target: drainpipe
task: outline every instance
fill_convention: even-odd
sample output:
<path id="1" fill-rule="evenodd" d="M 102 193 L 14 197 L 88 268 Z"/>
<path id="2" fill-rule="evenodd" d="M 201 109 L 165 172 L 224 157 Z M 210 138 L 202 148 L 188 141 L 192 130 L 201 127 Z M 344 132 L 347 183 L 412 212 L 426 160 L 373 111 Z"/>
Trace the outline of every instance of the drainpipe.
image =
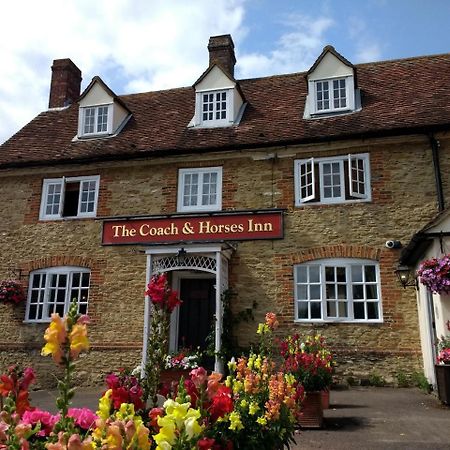
<path id="1" fill-rule="evenodd" d="M 428 135 L 431 147 L 433 164 L 435 177 L 436 188 L 439 212 L 444 211 L 444 197 L 442 185 L 441 171 L 440 168 L 439 154 L 440 142 L 434 137 L 433 133 L 431 133 Z"/>

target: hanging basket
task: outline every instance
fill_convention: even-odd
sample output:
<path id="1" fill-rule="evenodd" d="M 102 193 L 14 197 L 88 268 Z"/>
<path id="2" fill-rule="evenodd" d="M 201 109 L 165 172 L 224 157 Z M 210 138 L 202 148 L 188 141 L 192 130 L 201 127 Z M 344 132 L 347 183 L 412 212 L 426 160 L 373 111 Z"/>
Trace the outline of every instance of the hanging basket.
<path id="1" fill-rule="evenodd" d="M 301 415 L 299 420 L 299 424 L 301 428 L 322 428 L 323 422 L 323 414 L 322 395 L 322 391 L 315 391 L 313 392 L 306 392 L 304 399 L 302 403 Z"/>
<path id="2" fill-rule="evenodd" d="M 0 303 L 9 303 L 15 305 L 22 304 L 25 300 L 25 295 L 23 287 L 19 281 L 13 280 L 2 280 L 0 283 Z"/>
<path id="3" fill-rule="evenodd" d="M 423 261 L 420 265 L 417 271 L 417 275 L 421 284 L 425 285 L 431 292 L 438 294 L 449 293 L 450 291 L 450 254 L 439 258 L 433 258 Z"/>

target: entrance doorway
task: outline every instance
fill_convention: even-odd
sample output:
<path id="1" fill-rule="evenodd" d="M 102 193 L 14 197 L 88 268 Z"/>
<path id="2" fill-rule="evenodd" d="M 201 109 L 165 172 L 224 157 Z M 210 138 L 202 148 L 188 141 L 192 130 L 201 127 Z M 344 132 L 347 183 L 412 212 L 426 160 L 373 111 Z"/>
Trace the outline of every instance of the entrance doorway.
<path id="1" fill-rule="evenodd" d="M 182 304 L 174 311 L 171 322 L 171 351 L 178 351 L 182 349 L 188 349 L 194 351 L 199 349 L 202 354 L 201 365 L 211 370 L 214 365 L 214 357 L 205 355 L 208 345 L 214 347 L 214 339 L 212 342 L 207 339 L 213 331 L 215 323 L 216 299 L 216 279 L 208 275 L 194 272 L 181 271 L 177 271 L 173 273 L 173 285 L 178 291 Z"/>
<path id="2" fill-rule="evenodd" d="M 206 338 L 211 333 L 212 329 L 215 310 L 215 280 L 210 278 L 182 278 L 180 281 L 180 290 L 179 295 L 183 302 L 180 306 L 178 322 L 178 348 L 188 348 L 205 350 L 207 345 Z"/>

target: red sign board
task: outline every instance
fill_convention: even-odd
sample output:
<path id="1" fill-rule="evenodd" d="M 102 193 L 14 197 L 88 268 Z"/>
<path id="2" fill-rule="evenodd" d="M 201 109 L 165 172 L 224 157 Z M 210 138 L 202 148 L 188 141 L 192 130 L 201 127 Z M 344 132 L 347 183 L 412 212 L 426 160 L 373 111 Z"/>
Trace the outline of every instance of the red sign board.
<path id="1" fill-rule="evenodd" d="M 196 242 L 232 240 L 283 239 L 283 216 L 281 211 L 273 212 L 226 214 L 190 217 L 190 216 L 163 218 L 153 218 L 122 220 L 105 220 L 103 223 L 102 244 L 107 245 L 130 244 L 148 244 L 186 242 Z"/>

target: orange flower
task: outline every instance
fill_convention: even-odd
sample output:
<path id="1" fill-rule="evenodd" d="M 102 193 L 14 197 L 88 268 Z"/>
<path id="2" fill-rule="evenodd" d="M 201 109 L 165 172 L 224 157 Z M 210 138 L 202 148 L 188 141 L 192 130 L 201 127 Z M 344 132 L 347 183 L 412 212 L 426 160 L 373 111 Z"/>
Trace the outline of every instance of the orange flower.
<path id="1" fill-rule="evenodd" d="M 41 354 L 44 356 L 52 355 L 54 361 L 58 364 L 61 362 L 63 354 L 63 345 L 66 340 L 67 336 L 66 325 L 66 321 L 59 316 L 59 314 L 52 314 L 50 326 L 46 330 L 44 336 L 46 343 L 42 349 Z"/>
<path id="2" fill-rule="evenodd" d="M 73 326 L 69 336 L 70 346 L 70 354 L 73 359 L 77 358 L 80 352 L 85 350 L 89 350 L 90 345 L 89 341 L 87 337 L 87 327 L 85 323 L 79 323 L 82 321 L 78 320 L 76 324 Z"/>
<path id="3" fill-rule="evenodd" d="M 278 321 L 275 313 L 272 313 L 270 312 L 266 314 L 265 318 L 265 322 L 269 329 L 274 330 L 279 326 L 279 322 Z"/>
<path id="4" fill-rule="evenodd" d="M 222 374 L 216 372 L 212 372 L 208 377 L 207 387 L 206 391 L 209 399 L 213 398 L 217 392 L 219 388 L 219 383 L 222 377 Z"/>

